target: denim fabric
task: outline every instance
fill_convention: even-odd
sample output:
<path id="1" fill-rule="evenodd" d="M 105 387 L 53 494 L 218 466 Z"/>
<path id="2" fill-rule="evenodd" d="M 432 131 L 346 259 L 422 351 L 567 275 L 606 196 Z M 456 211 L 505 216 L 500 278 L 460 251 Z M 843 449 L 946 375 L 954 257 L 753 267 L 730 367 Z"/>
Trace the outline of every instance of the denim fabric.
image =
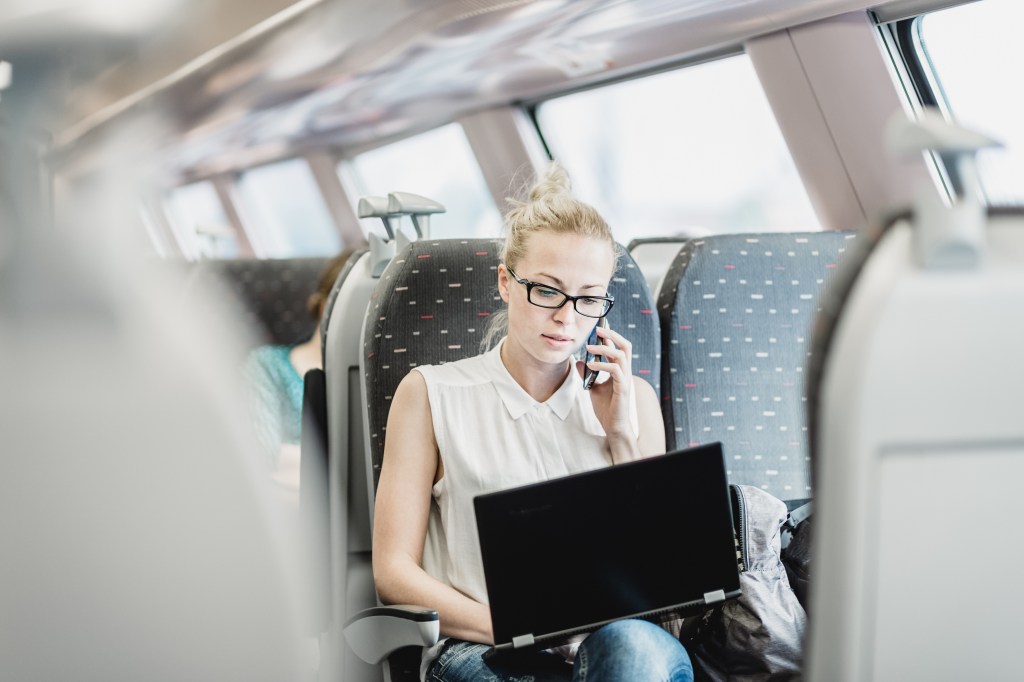
<path id="1" fill-rule="evenodd" d="M 685 649 L 673 636 L 658 626 L 639 620 L 624 620 L 606 625 L 585 639 L 571 668 L 559 655 L 541 651 L 501 656 L 485 661 L 483 657 L 489 646 L 451 639 L 427 672 L 427 682 L 466 682 L 476 680 L 499 682 L 602 682 L 642 680 L 652 682 L 693 682 L 693 673 L 689 657 Z"/>

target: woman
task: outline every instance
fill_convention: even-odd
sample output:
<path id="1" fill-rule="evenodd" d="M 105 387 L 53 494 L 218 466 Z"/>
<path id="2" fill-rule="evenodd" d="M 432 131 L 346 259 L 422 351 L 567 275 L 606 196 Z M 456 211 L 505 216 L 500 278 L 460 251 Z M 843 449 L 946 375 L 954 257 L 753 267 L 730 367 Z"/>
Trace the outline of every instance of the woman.
<path id="1" fill-rule="evenodd" d="M 681 644 L 664 630 L 644 621 L 619 621 L 590 634 L 579 649 L 564 647 L 558 652 L 538 652 L 518 661 L 514 670 L 498 659 L 482 660 L 493 638 L 472 502 L 478 494 L 637 459 L 665 451 L 660 405 L 651 386 L 631 374 L 631 343 L 613 329 L 596 330 L 605 345 L 586 346 L 598 356 L 588 367 L 607 374 L 607 380 L 588 391 L 582 388 L 583 364 L 572 357 L 611 306 L 607 291 L 616 266 L 615 242 L 605 221 L 589 206 L 570 196 L 568 175 L 553 165 L 530 192 L 528 202 L 517 204 L 506 218 L 508 233 L 498 269 L 498 290 L 507 308 L 492 333 L 505 336 L 495 348 L 479 356 L 440 366 L 419 366 L 402 380 L 394 396 L 388 420 L 384 459 L 376 500 L 373 549 L 375 586 L 383 602 L 429 605 L 439 611 L 442 641 L 425 652 L 421 673 L 423 679 L 450 682 L 475 679 L 598 680 L 692 680 L 689 658 Z"/>
<path id="2" fill-rule="evenodd" d="M 327 299 L 339 275 L 354 251 L 347 248 L 330 260 L 320 275 L 317 288 L 307 300 L 306 307 L 312 319 L 316 321 L 315 329 L 309 339 L 294 345 L 268 345 L 257 348 L 250 353 L 245 362 L 244 371 L 257 438 L 271 461 L 274 481 L 281 489 L 285 498 L 297 505 L 298 500 L 300 432 L 305 373 L 312 369 L 322 367 L 321 324 Z"/>

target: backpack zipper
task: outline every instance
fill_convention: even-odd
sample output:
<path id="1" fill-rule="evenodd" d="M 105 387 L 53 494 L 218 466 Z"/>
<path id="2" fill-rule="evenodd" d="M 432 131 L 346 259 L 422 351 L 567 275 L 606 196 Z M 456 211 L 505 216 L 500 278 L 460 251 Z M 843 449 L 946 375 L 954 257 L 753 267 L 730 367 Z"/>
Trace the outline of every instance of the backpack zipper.
<path id="1" fill-rule="evenodd" d="M 746 527 L 745 516 L 745 504 L 742 492 L 737 485 L 731 484 L 730 489 L 735 514 L 734 533 L 734 541 L 736 545 L 738 567 L 741 573 L 746 571 L 747 559 L 746 545 L 745 538 L 740 537 L 742 530 Z"/>

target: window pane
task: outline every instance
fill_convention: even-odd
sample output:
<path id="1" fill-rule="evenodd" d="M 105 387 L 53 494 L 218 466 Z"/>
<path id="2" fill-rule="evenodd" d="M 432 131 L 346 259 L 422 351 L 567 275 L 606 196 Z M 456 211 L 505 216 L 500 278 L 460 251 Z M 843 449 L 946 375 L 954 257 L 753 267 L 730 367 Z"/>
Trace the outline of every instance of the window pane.
<path id="1" fill-rule="evenodd" d="M 473 237 L 498 236 L 501 228 L 501 218 L 461 126 L 452 124 L 361 154 L 352 159 L 349 169 L 360 196 L 384 196 L 393 191 L 411 192 L 438 201 L 446 207 L 446 213 L 431 217 L 431 236 L 437 238 L 468 236 Z"/>
<path id="2" fill-rule="evenodd" d="M 238 183 L 240 207 L 247 231 L 257 252 L 264 256 L 279 258 L 330 255 L 340 251 L 341 241 L 308 164 L 302 158 L 251 169 L 242 175 Z"/>
<path id="3" fill-rule="evenodd" d="M 625 82 L 548 101 L 537 109 L 538 124 L 555 158 L 570 171 L 578 196 L 594 205 L 609 220 L 618 241 L 627 243 L 631 238 L 678 234 L 811 230 L 821 229 L 748 57 L 741 55 L 636 80 Z"/>
<path id="4" fill-rule="evenodd" d="M 979 154 L 979 169 L 983 186 L 991 203 L 1018 203 L 1024 200 L 1024 104 L 1015 75 L 1024 71 L 1024 48 L 1019 41 L 1020 28 L 1024 19 L 1024 5 L 1018 0 L 986 0 L 929 14 L 921 19 L 922 62 L 926 64 L 930 61 L 941 92 L 936 93 L 959 123 L 999 139 L 1006 145 L 1006 149 L 984 151 Z"/>
<path id="5" fill-rule="evenodd" d="M 232 258 L 238 256 L 238 248 L 234 232 L 224 213 L 223 208 L 212 184 L 208 182 L 202 182 L 176 188 L 169 193 L 167 200 L 168 214 L 177 239 L 185 257 L 190 259 L 205 258 Z"/>

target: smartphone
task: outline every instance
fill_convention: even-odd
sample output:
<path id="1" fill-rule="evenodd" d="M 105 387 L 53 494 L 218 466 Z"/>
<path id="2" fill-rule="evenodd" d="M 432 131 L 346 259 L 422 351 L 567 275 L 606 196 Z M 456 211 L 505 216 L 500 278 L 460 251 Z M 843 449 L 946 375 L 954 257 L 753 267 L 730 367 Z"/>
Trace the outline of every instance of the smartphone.
<path id="1" fill-rule="evenodd" d="M 585 390 L 591 389 L 597 378 L 600 372 L 590 369 L 587 365 L 597 357 L 588 350 L 585 353 L 585 361 L 583 381 L 583 386 Z M 597 335 L 597 327 L 608 328 L 607 318 L 601 318 L 587 340 L 587 345 L 604 345 L 604 339 Z"/>

